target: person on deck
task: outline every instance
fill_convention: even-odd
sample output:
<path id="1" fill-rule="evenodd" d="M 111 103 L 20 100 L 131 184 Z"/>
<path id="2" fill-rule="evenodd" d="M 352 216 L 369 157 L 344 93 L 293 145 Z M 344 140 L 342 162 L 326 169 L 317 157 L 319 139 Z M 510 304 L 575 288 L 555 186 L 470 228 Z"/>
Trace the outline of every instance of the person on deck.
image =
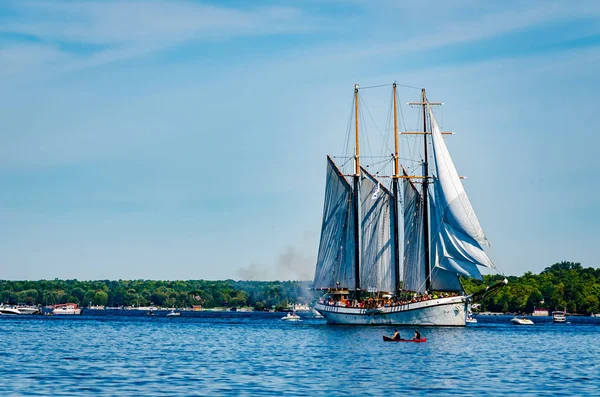
<path id="1" fill-rule="evenodd" d="M 413 335 L 413 340 L 417 340 L 422 338 L 421 337 L 420 334 L 418 330 L 415 330 L 414 337 Z"/>

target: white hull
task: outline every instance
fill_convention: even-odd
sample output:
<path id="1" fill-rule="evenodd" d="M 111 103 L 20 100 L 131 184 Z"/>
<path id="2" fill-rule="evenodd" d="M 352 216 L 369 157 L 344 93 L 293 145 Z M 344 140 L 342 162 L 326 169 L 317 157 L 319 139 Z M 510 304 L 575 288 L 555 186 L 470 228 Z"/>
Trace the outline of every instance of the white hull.
<path id="1" fill-rule="evenodd" d="M 530 320 L 525 318 L 518 318 L 514 317 L 516 318 L 511 319 L 511 322 L 516 325 L 534 325 L 533 321 Z"/>
<path id="2" fill-rule="evenodd" d="M 41 313 L 40 309 L 36 308 L 37 307 L 23 306 L 18 306 L 17 308 L 22 315 L 28 315 L 39 314 Z"/>
<path id="3" fill-rule="evenodd" d="M 52 313 L 55 315 L 80 315 L 81 313 L 81 309 L 60 310 L 58 310 L 54 309 Z"/>
<path id="4" fill-rule="evenodd" d="M 52 312 L 53 315 L 80 315 L 82 311 L 82 309 L 74 306 L 69 306 L 63 307 L 65 306 L 61 307 L 55 307 L 53 311 Z"/>
<path id="5" fill-rule="evenodd" d="M 425 301 L 390 307 L 385 307 L 373 309 L 355 308 L 328 305 L 321 303 L 316 303 L 315 308 L 326 319 L 328 324 L 363 325 L 407 325 L 430 326 L 466 326 L 468 299 L 464 296 L 456 296 L 447 298 L 433 299 Z"/>
<path id="6" fill-rule="evenodd" d="M 3 306 L 5 307 L 0 307 L 0 315 L 21 315 L 21 312 L 17 309 L 13 307 L 9 307 Z"/>

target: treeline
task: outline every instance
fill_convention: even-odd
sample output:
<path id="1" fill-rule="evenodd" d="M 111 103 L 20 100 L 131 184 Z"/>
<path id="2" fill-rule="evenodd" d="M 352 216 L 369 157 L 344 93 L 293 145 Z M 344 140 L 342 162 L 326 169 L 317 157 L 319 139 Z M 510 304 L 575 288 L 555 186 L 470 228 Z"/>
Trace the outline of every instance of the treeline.
<path id="1" fill-rule="evenodd" d="M 310 282 L 289 281 L 281 282 L 235 281 L 231 280 L 217 281 L 198 280 L 176 281 L 135 280 L 99 281 L 56 280 L 22 281 L 0 281 L 0 302 L 7 304 L 15 304 L 52 305 L 62 303 L 76 303 L 82 306 L 95 305 L 112 307 L 125 306 L 146 306 L 150 305 L 181 308 L 200 305 L 206 308 L 224 307 L 226 308 L 248 306 L 261 310 L 273 308 L 281 310 L 291 303 L 310 303 L 313 294 L 308 290 Z"/>
<path id="2" fill-rule="evenodd" d="M 146 306 L 150 305 L 181 308 L 200 305 L 206 308 L 222 307 L 226 308 L 248 306 L 260 310 L 275 308 L 281 310 L 293 303 L 310 303 L 314 297 L 309 289 L 311 281 L 262 282 L 256 281 L 211 281 L 203 280 L 169 281 L 137 280 L 100 281 L 54 280 L 34 281 L 0 281 L 0 303 L 17 304 L 51 305 L 70 302 L 82 305 L 119 306 Z M 538 275 L 528 272 L 519 277 L 508 276 L 509 283 L 493 295 L 486 298 L 481 305 L 481 311 L 504 312 L 532 312 L 535 307 L 543 307 L 552 310 L 566 309 L 569 313 L 587 314 L 600 312 L 600 269 L 583 268 L 580 263 L 561 262 L 548 267 Z M 483 282 L 469 279 L 462 280 L 466 293 L 473 293 L 503 279 L 500 275 L 486 276 Z"/>
<path id="3" fill-rule="evenodd" d="M 508 276 L 508 285 L 500 289 L 498 293 L 485 299 L 482 303 L 481 311 L 501 312 L 531 313 L 535 307 L 540 308 L 547 308 L 551 311 L 566 309 L 568 313 L 587 314 L 600 312 L 600 269 L 584 268 L 578 263 L 564 261 L 548 267 L 538 275 L 528 272 L 520 277 Z M 463 280 L 464 289 L 469 293 L 484 289 L 486 285 L 490 285 L 503 279 L 503 276 L 484 276 L 484 282 L 479 282 L 472 280 Z"/>

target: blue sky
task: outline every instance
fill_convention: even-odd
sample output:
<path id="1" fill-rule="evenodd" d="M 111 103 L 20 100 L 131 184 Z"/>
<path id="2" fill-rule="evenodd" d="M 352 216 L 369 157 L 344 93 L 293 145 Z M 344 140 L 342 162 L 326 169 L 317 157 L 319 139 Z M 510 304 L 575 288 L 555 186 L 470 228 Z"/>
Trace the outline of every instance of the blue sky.
<path id="1" fill-rule="evenodd" d="M 346 135 L 354 82 L 364 86 L 393 83 L 427 88 L 429 99 L 444 101 L 443 128 L 457 133 L 447 141 L 469 195 L 492 245 L 490 252 L 500 271 L 512 275 L 539 271 L 560 260 L 580 261 L 586 266 L 600 267 L 595 249 L 600 237 L 600 175 L 597 123 L 600 59 L 600 4 L 594 1 L 419 2 L 310 0 L 286 1 L 2 1 L 0 5 L 0 216 L 0 279 L 76 278 L 81 279 L 312 279 L 318 245 L 323 197 L 326 154 L 340 154 Z M 380 128 L 384 128 L 391 93 L 385 90 L 364 90 L 364 99 Z M 401 101 L 417 100 L 419 91 L 401 88 Z M 413 117 L 407 116 L 408 129 L 414 128 Z"/>

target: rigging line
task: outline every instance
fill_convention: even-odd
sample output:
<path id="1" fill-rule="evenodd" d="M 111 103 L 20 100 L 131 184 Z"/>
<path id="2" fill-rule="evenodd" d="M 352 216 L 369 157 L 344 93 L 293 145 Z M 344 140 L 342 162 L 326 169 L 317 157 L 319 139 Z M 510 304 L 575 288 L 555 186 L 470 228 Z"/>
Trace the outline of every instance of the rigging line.
<path id="1" fill-rule="evenodd" d="M 383 134 L 382 133 L 381 129 L 378 125 L 370 111 L 369 107 L 368 106 L 364 97 L 362 102 L 364 107 L 367 111 L 370 117 L 372 122 L 375 126 L 376 129 L 379 134 L 380 138 L 381 138 L 383 143 L 387 146 L 387 142 Z M 389 145 L 386 150 L 390 150 Z M 371 150 L 370 146 L 369 145 L 369 150 Z M 368 136 L 367 134 L 367 138 L 368 140 Z"/>
<path id="2" fill-rule="evenodd" d="M 386 160 L 381 160 L 377 162 L 372 163 L 365 167 L 365 168 L 369 167 L 368 168 L 374 167 L 373 168 L 382 164 L 387 165 L 392 161 L 388 159 Z M 377 172 L 380 172 L 383 168 L 382 166 Z M 373 173 L 370 171 L 369 171 L 369 172 Z"/>
<path id="3" fill-rule="evenodd" d="M 398 92 L 397 94 L 397 102 L 399 105 L 400 113 L 403 126 L 405 131 L 407 130 L 406 127 L 406 122 L 404 118 L 403 108 L 402 107 L 402 102 L 400 101 L 400 97 Z"/>
<path id="4" fill-rule="evenodd" d="M 391 86 L 393 84 L 380 84 L 382 85 L 367 86 L 363 87 L 359 86 L 359 90 L 367 89 L 378 88 L 387 86 Z"/>
<path id="5" fill-rule="evenodd" d="M 352 118 L 354 106 L 354 95 L 351 97 L 353 98 L 351 102 L 351 108 L 348 119 L 347 128 L 347 132 L 343 147 L 343 149 L 342 153 L 347 154 L 348 152 L 348 148 L 350 139 L 351 131 Z"/>
<path id="6" fill-rule="evenodd" d="M 367 112 L 371 115 L 365 102 L 365 98 L 363 97 L 362 96 L 362 100 L 359 106 L 359 111 L 361 115 L 362 126 L 362 130 L 364 133 L 360 135 L 363 136 L 366 142 L 366 152 L 367 150 L 372 157 L 371 143 L 370 145 L 370 143 L 369 136 L 365 119 L 364 114 L 364 108 L 367 108 Z M 371 117 L 373 120 L 372 116 Z"/>
<path id="7" fill-rule="evenodd" d="M 423 89 L 421 88 L 412 86 L 408 85 L 407 85 L 396 83 L 397 86 L 419 90 Z"/>
<path id="8" fill-rule="evenodd" d="M 380 162 L 375 164 L 375 165 L 380 164 L 381 166 L 377 172 L 376 174 L 383 171 L 392 163 L 393 159 L 394 158 L 391 158 L 386 161 L 380 161 Z"/>
<path id="9" fill-rule="evenodd" d="M 339 167 L 342 169 L 346 166 L 348 162 L 354 159 L 354 157 L 348 157 L 347 160 Z"/>

